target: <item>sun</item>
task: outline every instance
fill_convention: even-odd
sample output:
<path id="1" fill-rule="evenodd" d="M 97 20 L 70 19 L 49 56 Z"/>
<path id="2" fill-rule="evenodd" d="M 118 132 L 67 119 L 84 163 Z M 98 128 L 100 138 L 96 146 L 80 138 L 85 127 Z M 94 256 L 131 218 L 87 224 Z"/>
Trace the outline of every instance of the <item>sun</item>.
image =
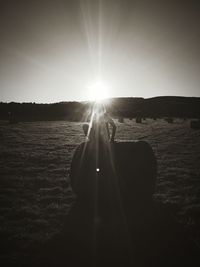
<path id="1" fill-rule="evenodd" d="M 96 82 L 92 84 L 87 87 L 88 91 L 88 100 L 98 102 L 102 102 L 106 99 L 109 98 L 109 90 L 108 86 L 105 82 L 101 81 L 96 81 Z"/>

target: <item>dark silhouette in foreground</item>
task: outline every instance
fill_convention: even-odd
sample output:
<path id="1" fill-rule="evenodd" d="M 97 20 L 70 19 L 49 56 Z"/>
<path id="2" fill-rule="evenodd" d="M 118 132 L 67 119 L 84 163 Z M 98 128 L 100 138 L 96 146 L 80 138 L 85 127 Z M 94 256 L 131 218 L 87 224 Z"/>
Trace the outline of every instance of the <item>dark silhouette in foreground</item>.
<path id="1" fill-rule="evenodd" d="M 98 154 L 91 140 L 79 145 L 74 154 L 71 166 L 71 173 L 70 175 L 72 187 L 77 196 L 77 200 L 66 219 L 62 232 L 45 245 L 45 248 L 35 261 L 43 266 L 121 266 L 198 266 L 199 262 L 198 249 L 195 245 L 188 237 L 178 223 L 176 223 L 170 210 L 154 202 L 152 197 L 155 189 L 156 179 L 156 159 L 150 146 L 145 142 L 115 142 L 106 147 L 99 142 L 99 146 Z"/>
<path id="2" fill-rule="evenodd" d="M 136 266 L 140 267 L 149 266 L 197 266 L 198 250 L 194 243 L 190 241 L 181 227 L 174 219 L 170 212 L 157 206 L 153 200 L 156 184 L 157 162 L 152 149 L 147 142 L 139 141 L 114 142 L 115 126 L 111 119 L 106 119 L 103 109 L 98 107 L 97 118 L 94 113 L 90 125 L 83 125 L 83 129 L 88 140 L 77 147 L 72 160 L 70 174 L 71 185 L 76 197 L 76 202 L 67 217 L 62 232 L 56 237 L 52 239 L 36 260 L 35 265 L 39 263 L 43 266 L 69 266 L 73 267 L 82 266 L 92 267 L 111 266 L 119 267 Z M 113 129 L 111 136 L 107 125 L 109 121 Z"/>

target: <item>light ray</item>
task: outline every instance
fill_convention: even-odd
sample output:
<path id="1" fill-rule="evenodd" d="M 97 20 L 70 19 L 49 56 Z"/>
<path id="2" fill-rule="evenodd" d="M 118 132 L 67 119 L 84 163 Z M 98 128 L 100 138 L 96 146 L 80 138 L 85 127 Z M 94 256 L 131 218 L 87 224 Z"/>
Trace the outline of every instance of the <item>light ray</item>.
<path id="1" fill-rule="evenodd" d="M 104 81 L 103 83 L 103 75 L 102 71 L 103 65 L 103 27 L 102 0 L 97 0 L 98 6 L 98 13 L 96 18 L 98 23 L 97 32 L 97 38 L 98 39 L 94 40 L 94 26 L 92 22 L 91 15 L 92 1 L 81 0 L 80 4 L 83 21 L 88 47 L 90 58 L 91 63 L 92 61 L 93 75 L 91 73 L 91 80 L 96 81 L 87 87 L 89 91 L 89 96 L 90 100 L 95 101 L 92 105 L 91 117 L 90 118 L 89 125 L 86 137 L 86 141 L 82 152 L 81 161 L 82 162 L 85 155 L 85 152 L 90 141 L 90 137 L 93 126 L 94 118 L 96 112 L 95 107 L 96 102 L 105 98 L 109 97 L 108 91 L 108 87 Z M 118 206 L 114 208 L 119 212 L 115 215 L 119 218 L 120 222 L 123 226 L 124 235 L 124 240 L 129 241 L 127 245 L 131 246 L 129 238 L 129 231 L 126 216 L 123 207 L 122 200 L 118 178 L 118 176 L 116 172 L 114 159 L 113 154 L 113 145 L 106 141 L 105 142 L 103 149 L 99 147 L 99 126 L 94 131 L 94 144 L 95 158 L 96 160 L 94 168 L 95 173 L 94 177 L 95 181 L 95 188 L 93 188 L 94 192 L 94 201 L 93 205 L 94 209 L 93 240 L 94 256 L 97 252 L 97 243 L 98 245 L 97 235 L 99 219 L 99 214 L 98 206 L 99 208 L 98 197 L 99 191 L 98 184 L 98 180 L 101 174 L 101 170 L 99 164 L 99 152 L 105 153 L 106 160 L 110 170 L 110 175 L 106 178 L 111 179 L 110 184 L 113 187 L 107 190 L 113 192 L 113 196 L 109 196 L 115 198 L 115 204 Z"/>
<path id="2" fill-rule="evenodd" d="M 85 34 L 87 41 L 88 48 L 90 59 L 89 59 L 91 63 L 92 67 L 92 71 L 90 80 L 102 80 L 102 76 L 103 56 L 103 25 L 102 20 L 103 22 L 102 0 L 95 1 L 81 0 L 80 3 L 80 7 L 84 28 Z M 93 15 L 96 14 L 96 21 L 92 20 L 92 12 L 93 11 Z M 94 8 L 94 3 L 97 3 L 97 10 L 95 11 L 91 9 Z"/>
<path id="3" fill-rule="evenodd" d="M 88 100 L 97 102 L 101 102 L 106 99 L 110 97 L 109 93 L 110 89 L 108 85 L 104 82 L 101 80 L 97 80 L 97 81 L 87 87 L 87 90 Z"/>

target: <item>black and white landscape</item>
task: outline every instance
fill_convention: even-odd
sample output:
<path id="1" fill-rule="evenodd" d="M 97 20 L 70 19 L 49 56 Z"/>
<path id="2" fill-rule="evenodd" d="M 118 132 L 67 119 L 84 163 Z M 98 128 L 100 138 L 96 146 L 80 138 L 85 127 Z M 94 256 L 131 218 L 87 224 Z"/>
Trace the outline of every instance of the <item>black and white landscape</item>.
<path id="1" fill-rule="evenodd" d="M 200 0 L 176 0 L 170 1 L 152 0 L 0 0 L 0 267 L 83 267 L 143 267 L 200 266 L 200 74 L 200 15 Z"/>
<path id="2" fill-rule="evenodd" d="M 82 123 L 62 121 L 42 122 L 23 122 L 16 124 L 9 124 L 5 121 L 1 121 L 0 129 L 1 139 L 1 171 L 0 186 L 1 232 L 1 261 L 5 264 L 23 264 L 27 257 L 40 247 L 61 231 L 71 206 L 75 199 L 69 185 L 68 171 L 74 150 L 80 142 L 84 141 L 85 137 L 82 131 Z M 135 120 L 125 119 L 123 124 L 116 121 L 117 129 L 116 140 L 145 140 L 151 145 L 157 158 L 158 166 L 158 172 L 156 190 L 154 198 L 159 207 L 160 212 L 167 208 L 177 221 L 181 224 L 194 244 L 199 248 L 200 240 L 199 222 L 200 218 L 200 197 L 199 193 L 200 187 L 199 177 L 200 171 L 200 139 L 199 130 L 190 129 L 190 120 L 175 118 L 172 124 L 163 119 L 154 120 L 148 118 L 137 124 Z"/>

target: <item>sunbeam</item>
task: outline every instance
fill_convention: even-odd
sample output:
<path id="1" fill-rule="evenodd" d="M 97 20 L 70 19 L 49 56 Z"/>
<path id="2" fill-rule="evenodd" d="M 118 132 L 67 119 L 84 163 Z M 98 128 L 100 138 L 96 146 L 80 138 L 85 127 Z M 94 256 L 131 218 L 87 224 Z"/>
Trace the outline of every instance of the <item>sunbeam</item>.
<path id="1" fill-rule="evenodd" d="M 98 81 L 92 84 L 87 87 L 87 94 L 88 100 L 98 102 L 102 102 L 106 99 L 110 97 L 109 86 L 104 82 L 102 81 Z"/>
<path id="2" fill-rule="evenodd" d="M 92 180 L 90 185 L 93 197 L 92 202 L 93 212 L 92 210 L 93 218 L 93 252 L 96 260 L 98 257 L 97 253 L 99 245 L 99 233 L 102 224 L 104 224 L 106 219 L 110 224 L 110 221 L 114 220 L 120 229 L 121 240 L 128 250 L 132 248 L 132 242 L 131 244 L 129 229 L 125 212 L 123 208 L 123 203 L 120 189 L 119 180 L 115 164 L 114 150 L 115 144 L 110 141 L 111 136 L 108 127 L 107 112 L 103 103 L 95 102 L 91 103 L 90 120 L 87 129 L 86 136 L 86 140 L 83 144 L 81 157 L 80 160 L 80 167 L 85 165 L 85 159 L 89 157 L 92 161 L 89 166 L 92 168 L 92 173 L 88 173 Z M 107 203 L 108 207 L 104 207 L 105 203 Z M 108 209 L 108 214 L 104 212 Z"/>
<path id="3" fill-rule="evenodd" d="M 96 7 L 94 3 L 94 2 L 89 1 L 85 0 L 81 0 L 80 3 L 80 8 L 86 37 L 90 59 L 92 72 L 91 75 L 91 80 L 93 76 L 94 77 L 101 77 L 102 71 L 102 7 L 101 0 L 98 0 Z M 93 17 L 95 12 L 96 18 L 94 19 Z"/>

